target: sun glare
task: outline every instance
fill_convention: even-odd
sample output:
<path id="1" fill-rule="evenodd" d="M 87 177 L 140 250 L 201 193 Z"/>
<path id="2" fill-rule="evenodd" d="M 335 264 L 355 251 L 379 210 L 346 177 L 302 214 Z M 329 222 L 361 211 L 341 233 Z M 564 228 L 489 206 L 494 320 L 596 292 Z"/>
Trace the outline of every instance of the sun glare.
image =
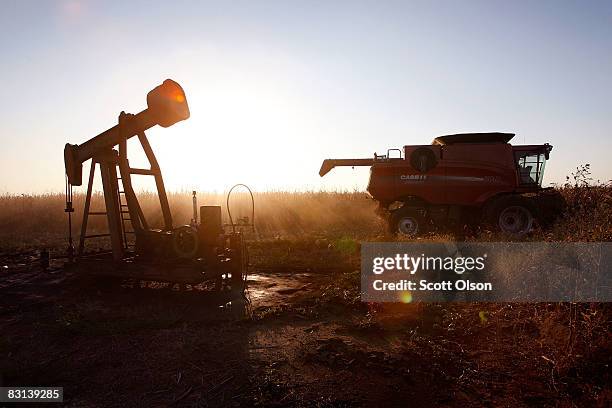
<path id="1" fill-rule="evenodd" d="M 411 303 L 412 301 L 412 296 L 411 292 L 407 291 L 403 292 L 402 292 L 400 297 L 402 303 Z"/>
<path id="2" fill-rule="evenodd" d="M 241 181 L 256 188 L 267 188 L 272 181 L 290 184 L 291 174 L 296 171 L 297 163 L 290 168 L 279 169 L 279 163 L 288 152 L 285 137 L 296 133 L 291 127 L 295 115 L 288 106 L 282 94 L 273 89 L 267 89 L 264 85 L 223 83 L 205 87 L 191 86 L 186 88 L 191 114 L 189 119 L 166 130 L 155 128 L 150 131 L 169 189 L 176 190 L 222 191 Z"/>

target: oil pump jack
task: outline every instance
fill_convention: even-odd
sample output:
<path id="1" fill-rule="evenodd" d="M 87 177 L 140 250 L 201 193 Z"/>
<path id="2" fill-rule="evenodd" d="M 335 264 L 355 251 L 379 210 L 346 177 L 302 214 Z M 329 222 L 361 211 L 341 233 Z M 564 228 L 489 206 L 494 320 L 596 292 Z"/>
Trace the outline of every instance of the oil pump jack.
<path id="1" fill-rule="evenodd" d="M 194 215 L 191 225 L 174 226 L 166 192 L 159 164 L 144 132 L 157 124 L 165 128 L 189 118 L 190 114 L 185 94 L 181 86 L 172 80 L 168 79 L 148 93 L 146 109 L 135 115 L 123 112 L 119 115 L 118 124 L 79 145 L 66 144 L 64 151 L 66 178 L 66 209 L 69 225 L 69 246 L 68 251 L 69 265 L 83 272 L 137 279 L 196 284 L 209 280 L 220 282 L 224 278 L 231 283 L 232 288 L 243 283 L 246 269 L 246 252 L 241 233 L 232 224 L 232 233 L 225 234 L 222 222 L 220 206 L 201 206 L 198 223 L 196 199 L 194 191 Z M 131 178 L 133 174 L 154 176 L 163 218 L 163 227 L 155 230 L 149 226 L 134 190 Z M 82 165 L 89 159 L 91 163 L 78 247 L 75 253 L 72 235 L 72 187 L 82 185 Z M 132 168 L 128 159 L 127 140 L 136 136 L 150 164 L 150 169 Z M 100 171 L 106 210 L 102 212 L 90 211 L 93 184 L 97 166 Z M 89 254 L 85 252 L 85 243 L 89 238 L 110 237 L 112 252 Z M 106 216 L 109 233 L 101 234 L 87 234 L 89 216 Z"/>

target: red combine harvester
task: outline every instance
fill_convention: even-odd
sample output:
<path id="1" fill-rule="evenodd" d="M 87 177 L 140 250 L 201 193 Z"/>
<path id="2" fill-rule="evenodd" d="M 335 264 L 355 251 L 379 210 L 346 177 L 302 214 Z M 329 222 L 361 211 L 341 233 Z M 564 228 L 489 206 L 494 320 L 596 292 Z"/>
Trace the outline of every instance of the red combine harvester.
<path id="1" fill-rule="evenodd" d="M 403 151 L 391 148 L 386 155 L 375 155 L 369 159 L 325 159 L 319 173 L 322 177 L 337 166 L 371 166 L 368 192 L 379 204 L 380 213 L 388 218 L 390 232 L 411 236 L 422 234 L 431 227 L 460 227 L 484 223 L 516 237 L 523 236 L 533 228 L 535 220 L 544 226 L 553 221 L 563 208 L 563 199 L 554 189 L 541 187 L 546 162 L 552 149 L 550 144 L 513 146 L 508 142 L 515 136 L 511 133 L 468 133 L 436 137 L 430 145 L 405 145 Z M 393 152 L 397 152 L 396 157 L 391 157 Z"/>

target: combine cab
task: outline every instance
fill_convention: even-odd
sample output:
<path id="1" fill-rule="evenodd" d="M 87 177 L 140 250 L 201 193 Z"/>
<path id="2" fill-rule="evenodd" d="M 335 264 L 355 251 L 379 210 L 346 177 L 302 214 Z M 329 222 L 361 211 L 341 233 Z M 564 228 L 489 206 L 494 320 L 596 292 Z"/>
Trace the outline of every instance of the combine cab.
<path id="1" fill-rule="evenodd" d="M 545 225 L 553 221 L 563 207 L 563 200 L 555 190 L 541 187 L 546 162 L 552 149 L 550 144 L 514 146 L 508 143 L 515 135 L 510 133 L 471 133 L 441 136 L 434 139 L 431 145 L 405 145 L 403 151 L 396 149 L 389 150 L 386 155 L 376 155 L 371 159 L 325 159 L 319 172 L 322 177 L 336 166 L 371 166 L 370 178 L 367 190 L 374 199 L 378 201 L 382 213 L 387 216 L 390 232 L 411 236 L 420 234 L 433 227 L 462 227 L 466 225 L 484 223 L 516 237 L 523 236 L 533 228 L 535 222 Z"/>

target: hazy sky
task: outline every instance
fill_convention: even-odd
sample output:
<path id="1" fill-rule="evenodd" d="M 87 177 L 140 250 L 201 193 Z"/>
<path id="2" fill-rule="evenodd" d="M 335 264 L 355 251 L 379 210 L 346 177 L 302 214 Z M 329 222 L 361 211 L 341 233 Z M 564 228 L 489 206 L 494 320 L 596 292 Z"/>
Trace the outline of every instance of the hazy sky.
<path id="1" fill-rule="evenodd" d="M 221 190 L 239 181 L 260 189 L 366 188 L 367 172 L 348 169 L 335 170 L 322 180 L 317 174 L 323 158 L 365 157 L 407 144 L 428 144 L 435 135 L 475 131 L 504 131 L 517 133 L 514 143 L 550 143 L 554 146 L 545 176 L 546 182 L 559 182 L 579 164 L 590 163 L 595 177 L 604 180 L 612 179 L 612 1 L 460 1 L 386 2 L 294 1 L 194 2 L 26 1 L 1 1 L 0 26 L 2 97 L 0 101 L 0 192 L 18 193 L 63 191 L 63 147 L 66 142 L 81 143 L 115 124 L 120 110 L 136 113 L 146 107 L 145 94 L 168 77 L 183 84 L 191 110 L 192 118 L 167 129 L 156 127 L 148 132 L 170 189 Z"/>

